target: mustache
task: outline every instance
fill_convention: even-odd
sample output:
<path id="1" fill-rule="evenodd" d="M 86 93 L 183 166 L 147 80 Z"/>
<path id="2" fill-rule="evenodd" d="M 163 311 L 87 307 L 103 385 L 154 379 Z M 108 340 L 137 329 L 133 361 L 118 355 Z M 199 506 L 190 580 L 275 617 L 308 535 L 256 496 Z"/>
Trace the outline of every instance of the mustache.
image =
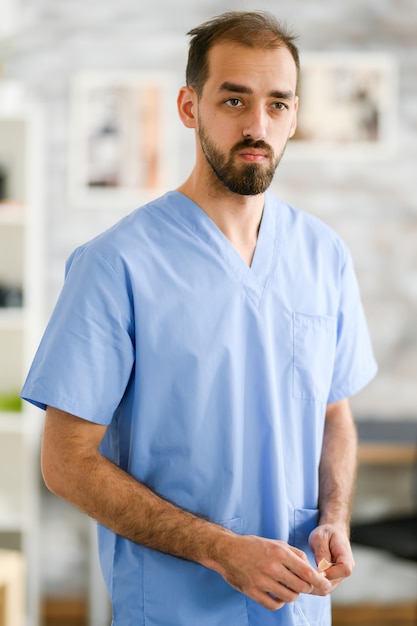
<path id="1" fill-rule="evenodd" d="M 269 158 L 274 159 L 274 152 L 271 146 L 262 140 L 254 140 L 250 138 L 246 138 L 234 146 L 231 152 L 233 155 L 239 152 L 243 149 L 247 148 L 258 149 L 262 150 L 266 153 Z"/>

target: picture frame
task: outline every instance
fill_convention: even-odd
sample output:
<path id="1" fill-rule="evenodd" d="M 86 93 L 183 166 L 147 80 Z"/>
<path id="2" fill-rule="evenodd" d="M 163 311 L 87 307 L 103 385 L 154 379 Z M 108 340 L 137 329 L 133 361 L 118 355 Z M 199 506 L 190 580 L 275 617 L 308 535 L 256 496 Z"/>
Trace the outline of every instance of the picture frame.
<path id="1" fill-rule="evenodd" d="M 164 73 L 110 72 L 82 72 L 74 77 L 71 88 L 70 125 L 69 190 L 70 201 L 77 206 L 89 208 L 132 208 L 160 194 L 170 188 L 175 178 L 175 160 L 177 118 L 172 90 L 172 79 Z"/>
<path id="2" fill-rule="evenodd" d="M 289 159 L 327 159 L 331 158 L 344 159 L 379 159 L 395 155 L 397 128 L 396 119 L 398 106 L 397 71 L 392 57 L 386 54 L 372 53 L 328 53 L 308 53 L 302 57 L 298 91 L 299 105 L 297 127 L 294 137 L 288 142 L 287 154 Z"/>

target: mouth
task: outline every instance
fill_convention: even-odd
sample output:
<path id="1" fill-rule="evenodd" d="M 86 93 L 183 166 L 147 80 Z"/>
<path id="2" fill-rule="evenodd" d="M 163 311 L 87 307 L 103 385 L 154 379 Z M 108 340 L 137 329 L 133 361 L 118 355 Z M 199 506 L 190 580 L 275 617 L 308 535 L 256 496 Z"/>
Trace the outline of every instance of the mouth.
<path id="1" fill-rule="evenodd" d="M 264 163 L 273 159 L 273 152 L 271 147 L 263 141 L 254 141 L 248 138 L 236 145 L 234 151 L 237 156 L 247 163 Z"/>
<path id="2" fill-rule="evenodd" d="M 238 156 L 248 162 L 255 163 L 260 163 L 265 161 L 269 159 L 269 156 L 267 152 L 263 150 L 246 148 L 238 152 Z"/>

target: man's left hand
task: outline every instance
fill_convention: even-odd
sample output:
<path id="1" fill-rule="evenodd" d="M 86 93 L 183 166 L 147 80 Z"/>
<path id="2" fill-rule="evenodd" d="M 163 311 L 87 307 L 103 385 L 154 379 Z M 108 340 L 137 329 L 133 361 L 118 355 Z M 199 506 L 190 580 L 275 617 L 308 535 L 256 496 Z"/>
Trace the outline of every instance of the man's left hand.
<path id="1" fill-rule="evenodd" d="M 323 524 L 314 529 L 310 535 L 309 540 L 309 545 L 315 556 L 317 565 L 323 558 L 332 564 L 324 573 L 326 577 L 332 584 L 333 590 L 346 578 L 352 574 L 355 565 L 349 538 L 345 527 L 342 525 Z M 313 589 L 312 593 L 315 594 L 317 590 Z"/>

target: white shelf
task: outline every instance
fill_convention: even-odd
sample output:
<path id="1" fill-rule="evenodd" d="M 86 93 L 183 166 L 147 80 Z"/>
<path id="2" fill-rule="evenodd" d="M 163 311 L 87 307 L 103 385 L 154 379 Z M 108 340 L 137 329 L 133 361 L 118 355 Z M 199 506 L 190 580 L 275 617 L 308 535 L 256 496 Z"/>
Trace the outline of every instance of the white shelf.
<path id="1" fill-rule="evenodd" d="M 0 285 L 5 289 L 16 288 L 22 291 L 24 307 L 0 307 L 0 395 L 18 394 L 39 338 L 42 301 L 42 272 L 41 265 L 42 243 L 42 151 L 41 137 L 42 133 L 40 112 L 28 99 L 19 97 L 19 85 L 2 83 L 0 87 L 0 162 L 7 166 L 6 192 L 11 200 L 0 202 Z M 23 552 L 27 574 L 27 613 L 25 626 L 39 626 L 39 490 L 39 456 L 40 436 L 37 409 L 25 404 L 19 412 L 0 411 L 0 548 L 7 548 L 16 543 Z"/>
<path id="2" fill-rule="evenodd" d="M 5 532 L 21 532 L 26 527 L 25 518 L 25 510 L 20 501 L 18 494 L 14 498 L 10 497 L 6 498 L 2 496 L 0 500 L 0 506 L 1 510 L 0 517 L 0 528 Z"/>
<path id="3" fill-rule="evenodd" d="M 0 411 L 0 433 L 2 437 L 7 434 L 19 434 L 23 433 L 25 428 L 23 412 L 17 412 Z"/>
<path id="4" fill-rule="evenodd" d="M 19 534 L 24 532 L 27 525 L 25 521 L 24 516 L 14 512 L 11 510 L 9 514 L 3 512 L 0 516 L 0 534 Z M 4 506 L 4 502 L 0 500 L 0 506 Z"/>
<path id="5" fill-rule="evenodd" d="M 5 227 L 9 226 L 16 227 L 23 227 L 25 224 L 24 210 L 22 205 L 17 203 L 0 202 L 0 227 Z"/>
<path id="6" fill-rule="evenodd" d="M 24 328 L 26 313 L 24 307 L 9 307 L 11 308 L 4 307 L 0 307 L 0 331 L 5 330 L 11 330 L 15 329 L 18 330 Z"/>

